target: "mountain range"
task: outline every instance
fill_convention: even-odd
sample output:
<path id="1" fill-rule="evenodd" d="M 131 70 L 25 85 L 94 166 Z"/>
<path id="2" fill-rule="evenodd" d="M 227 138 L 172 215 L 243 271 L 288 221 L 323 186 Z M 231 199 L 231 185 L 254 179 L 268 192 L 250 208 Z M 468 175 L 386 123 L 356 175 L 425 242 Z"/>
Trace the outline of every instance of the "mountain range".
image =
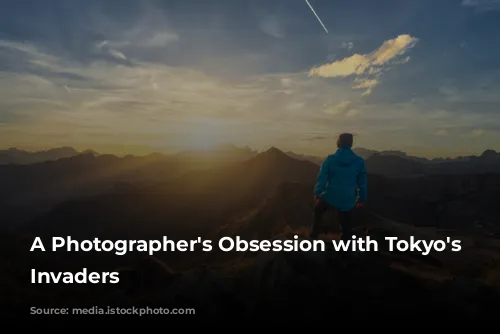
<path id="1" fill-rule="evenodd" d="M 75 239 L 157 239 L 164 235 L 174 240 L 204 238 L 215 240 L 223 236 L 240 236 L 245 239 L 291 239 L 295 234 L 303 238 L 310 228 L 313 203 L 312 192 L 320 166 L 304 157 L 298 158 L 273 147 L 260 153 L 245 148 L 232 155 L 234 147 L 226 147 L 218 157 L 195 151 L 174 155 L 153 154 L 141 157 L 104 155 L 88 152 L 52 161 L 0 166 L 0 251 L 4 260 L 0 270 L 0 286 L 3 302 L 24 307 L 23 300 L 32 305 L 92 305 L 100 304 L 181 306 L 194 307 L 207 316 L 228 316 L 264 319 L 274 308 L 282 311 L 283 315 L 318 320 L 332 312 L 349 317 L 348 307 L 364 316 L 389 314 L 416 322 L 424 308 L 431 319 L 452 321 L 457 315 L 464 318 L 487 314 L 499 304 L 500 210 L 497 204 L 500 197 L 500 173 L 484 172 L 477 166 L 495 166 L 497 156 L 490 153 L 470 160 L 438 164 L 425 164 L 395 155 L 374 154 L 366 159 L 368 173 L 368 200 L 365 208 L 357 213 L 357 232 L 381 240 L 388 236 L 434 240 L 451 236 L 462 240 L 464 249 L 461 253 L 437 252 L 427 256 L 410 253 L 392 253 L 383 248 L 380 252 L 363 254 L 347 269 L 335 253 L 264 253 L 211 252 L 157 253 L 154 257 L 133 253 L 123 256 L 90 252 L 50 254 L 27 251 L 34 237 L 70 236 Z M 83 267 L 98 271 L 118 270 L 123 279 L 117 287 L 69 286 L 59 285 L 49 286 L 29 284 L 29 267 L 50 271 L 76 271 Z M 329 212 L 324 221 L 336 233 L 339 227 L 335 214 Z M 343 309 L 331 304 L 332 300 L 342 303 Z M 416 165 L 442 169 L 416 169 Z M 364 302 L 352 302 L 353 296 Z"/>
<path id="2" fill-rule="evenodd" d="M 318 162 L 304 157 L 297 159 L 291 152 L 285 153 L 274 147 L 262 153 L 258 153 L 248 148 L 241 149 L 233 146 L 226 146 L 214 151 L 212 155 L 206 152 L 183 152 L 173 155 L 152 154 L 138 157 L 134 156 L 117 157 L 112 155 L 89 152 L 49 161 L 27 164 L 14 164 L 0 165 L 0 207 L 3 211 L 5 219 L 3 225 L 14 225 L 28 220 L 44 212 L 56 204 L 69 199 L 99 195 L 121 187 L 126 189 L 136 186 L 168 184 L 167 188 L 174 189 L 178 196 L 189 191 L 204 189 L 211 191 L 220 190 L 222 196 L 232 194 L 223 200 L 231 204 L 234 192 L 229 184 L 225 189 L 226 182 L 238 182 L 237 190 L 262 187 L 262 192 L 253 192 L 257 198 L 246 198 L 245 202 L 255 203 L 264 194 L 282 181 L 294 181 L 304 179 L 310 184 L 314 184 L 319 167 Z M 430 179 L 469 179 L 470 175 L 489 174 L 496 175 L 500 170 L 500 159 L 495 151 L 486 151 L 482 156 L 471 158 L 466 161 L 453 161 L 438 163 L 423 163 L 397 155 L 375 153 L 366 159 L 367 170 L 373 177 L 382 176 L 386 179 L 397 178 L 396 184 L 416 183 L 421 184 Z M 68 149 L 61 149 L 67 153 L 76 151 Z M 435 193 L 430 193 L 427 197 L 432 198 Z M 449 175 L 446 178 L 439 175 Z"/>
<path id="3" fill-rule="evenodd" d="M 0 150 L 0 165 L 13 164 L 28 164 L 40 162 L 51 161 L 83 154 L 90 153 L 97 156 L 99 153 L 90 149 L 82 151 L 78 151 L 71 147 L 60 147 L 42 151 L 31 152 L 15 148 L 11 148 L 4 150 Z M 180 159 L 191 160 L 194 162 L 223 162 L 248 159 L 256 156 L 259 152 L 248 147 L 241 148 L 231 144 L 221 144 L 210 149 L 198 150 L 187 150 L 169 155 Z M 367 159 L 374 155 L 391 156 L 395 156 L 418 162 L 425 163 L 459 162 L 472 160 L 479 157 L 484 158 L 495 159 L 499 157 L 500 153 L 490 149 L 485 150 L 480 156 L 462 156 L 454 158 L 435 158 L 431 159 L 413 156 L 401 151 L 393 150 L 378 151 L 355 146 L 354 152 L 365 159 Z M 307 160 L 319 165 L 324 161 L 324 157 L 310 155 L 298 154 L 288 150 L 286 154 L 298 160 Z M 161 153 L 152 153 L 148 156 L 165 157 L 167 156 Z"/>

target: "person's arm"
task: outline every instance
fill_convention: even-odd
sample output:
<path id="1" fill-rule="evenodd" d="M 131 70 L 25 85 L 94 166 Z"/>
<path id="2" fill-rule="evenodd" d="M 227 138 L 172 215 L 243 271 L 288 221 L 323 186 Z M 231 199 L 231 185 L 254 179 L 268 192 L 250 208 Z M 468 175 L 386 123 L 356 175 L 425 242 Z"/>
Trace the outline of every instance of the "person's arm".
<path id="1" fill-rule="evenodd" d="M 330 159 L 326 158 L 323 163 L 319 172 L 316 185 L 314 189 L 314 194 L 316 197 L 320 197 L 320 196 L 325 190 L 328 182 L 329 176 L 329 160 Z"/>
<path id="2" fill-rule="evenodd" d="M 367 198 L 367 174 L 364 160 L 362 160 L 361 163 L 361 167 L 358 175 L 358 179 L 357 184 L 358 182 L 358 201 L 361 202 L 365 202 Z"/>

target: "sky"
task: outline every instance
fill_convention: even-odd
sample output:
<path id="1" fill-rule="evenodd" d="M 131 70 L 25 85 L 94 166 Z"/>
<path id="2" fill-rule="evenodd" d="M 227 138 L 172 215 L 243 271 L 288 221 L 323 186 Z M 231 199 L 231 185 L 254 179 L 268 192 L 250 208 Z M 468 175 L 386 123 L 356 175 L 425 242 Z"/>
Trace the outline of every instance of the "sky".
<path id="1" fill-rule="evenodd" d="M 305 154 L 324 155 L 335 150 L 335 137 L 342 132 L 355 133 L 355 146 L 381 150 L 402 150 L 410 154 L 429 157 L 480 154 L 486 149 L 500 150 L 500 0 L 309 0 L 327 29 L 327 34 L 304 0 L 173 0 L 169 1 L 95 0 L 49 1 L 27 0 L 0 0 L 0 148 L 15 147 L 28 150 L 39 150 L 63 146 L 120 154 L 143 154 L 153 151 L 167 152 L 230 143 L 262 150 L 272 146 Z"/>

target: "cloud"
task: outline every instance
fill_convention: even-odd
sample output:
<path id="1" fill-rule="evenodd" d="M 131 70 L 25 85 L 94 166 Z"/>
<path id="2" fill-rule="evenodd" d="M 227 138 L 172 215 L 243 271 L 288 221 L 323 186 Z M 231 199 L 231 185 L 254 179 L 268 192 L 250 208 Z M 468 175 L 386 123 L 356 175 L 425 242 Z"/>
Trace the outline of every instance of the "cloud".
<path id="1" fill-rule="evenodd" d="M 475 129 L 471 131 L 471 135 L 475 137 L 479 137 L 484 135 L 485 133 L 486 132 L 482 129 Z"/>
<path id="2" fill-rule="evenodd" d="M 310 137 L 307 137 L 302 140 L 307 141 L 313 142 L 316 141 L 331 140 L 335 137 L 332 136 L 314 136 Z"/>
<path id="3" fill-rule="evenodd" d="M 448 129 L 439 129 L 434 132 L 434 134 L 437 136 L 446 136 L 450 134 Z"/>
<path id="4" fill-rule="evenodd" d="M 97 43 L 96 48 L 101 51 L 120 61 L 128 61 L 129 59 L 121 49 L 132 49 L 136 51 L 139 49 L 156 49 L 166 47 L 170 44 L 179 41 L 179 37 L 176 33 L 167 31 L 155 32 L 150 32 L 137 28 L 136 28 L 124 33 L 124 37 L 119 40 L 104 40 Z"/>
<path id="5" fill-rule="evenodd" d="M 363 99 L 357 89 L 367 92 L 378 83 L 379 77 L 374 75 L 354 75 L 353 85 L 335 81 L 326 82 L 320 77 L 300 72 L 265 74 L 228 79 L 199 70 L 137 60 L 130 56 L 127 62 L 110 61 L 100 58 L 93 58 L 87 62 L 77 62 L 67 54 L 61 54 L 47 48 L 38 48 L 31 44 L 0 40 L 0 56 L 13 66 L 7 71 L 0 69 L 0 142 L 12 146 L 30 144 L 45 147 L 76 144 L 81 148 L 91 147 L 101 152 L 118 143 L 131 150 L 139 146 L 183 148 L 208 143 L 232 142 L 238 145 L 248 145 L 258 149 L 272 144 L 284 149 L 315 154 L 322 154 L 332 149 L 330 140 L 320 141 L 319 137 L 330 138 L 333 133 L 350 132 L 360 134 L 356 145 L 382 148 L 395 142 L 403 148 L 434 138 L 433 129 L 448 129 L 450 135 L 439 137 L 441 147 L 449 148 L 477 146 L 481 151 L 497 130 L 488 127 L 497 126 L 490 115 L 485 117 L 482 109 L 474 109 L 474 113 L 460 111 L 463 101 L 484 100 L 483 96 L 472 90 L 460 92 L 461 101 L 439 99 L 445 106 L 424 105 L 425 96 L 417 103 L 397 103 L 380 100 L 375 102 Z M 118 48 L 109 41 L 91 45 L 94 50 L 103 51 Z M 482 129 L 491 136 L 479 136 L 471 142 L 470 135 L 475 129 Z M 492 104 L 498 101 L 498 95 L 492 94 L 488 101 Z M 378 59 L 388 58 L 384 52 Z M 429 142 L 426 147 L 433 147 L 433 142 Z M 315 137 L 319 140 L 302 140 Z"/>
<path id="6" fill-rule="evenodd" d="M 292 79 L 285 77 L 281 79 L 281 84 L 282 82 L 283 87 L 287 88 L 291 86 L 292 84 Z"/>
<path id="7" fill-rule="evenodd" d="M 376 50 L 368 54 L 355 54 L 351 56 L 335 62 L 310 69 L 310 75 L 316 75 L 322 77 L 346 77 L 352 75 L 360 75 L 370 71 L 386 64 L 395 58 L 402 55 L 415 45 L 418 39 L 408 35 L 401 35 L 394 39 L 386 41 Z"/>
<path id="8" fill-rule="evenodd" d="M 500 0 L 462 0 L 462 1 L 461 5 L 465 7 L 469 7 L 481 12 L 488 11 L 499 11 L 500 9 Z"/>
<path id="9" fill-rule="evenodd" d="M 16 72 L 5 72 L 0 69 L 0 142 L 13 146 L 25 143 L 37 143 L 43 147 L 77 144 L 97 149 L 121 142 L 125 145 L 167 146 L 180 148 L 205 141 L 220 142 L 231 142 L 254 147 L 292 143 L 307 135 L 310 128 L 323 121 L 322 105 L 339 101 L 341 96 L 349 96 L 349 91 L 340 84 L 333 95 L 317 78 L 310 78 L 302 73 L 264 74 L 232 80 L 224 79 L 192 68 L 171 66 L 137 60 L 122 63 L 96 58 L 88 62 L 79 62 L 48 49 L 41 50 L 30 44 L 0 42 L 0 55 L 17 64 Z M 113 49 L 111 42 L 102 41 L 92 46 L 95 50 L 108 53 Z M 15 53 L 1 52 L 7 50 L 17 50 Z"/>
<path id="10" fill-rule="evenodd" d="M 359 114 L 359 110 L 355 109 L 349 109 L 346 114 L 347 117 L 353 117 Z"/>
<path id="11" fill-rule="evenodd" d="M 419 39 L 406 34 L 400 35 L 393 39 L 385 41 L 379 48 L 368 54 L 355 54 L 337 61 L 317 67 L 312 68 L 309 73 L 310 76 L 317 76 L 325 78 L 340 77 L 346 77 L 355 76 L 355 84 L 353 88 L 357 89 L 362 88 L 366 88 L 365 95 L 370 94 L 371 90 L 380 82 L 375 78 L 379 76 L 386 67 L 393 64 L 403 63 L 409 61 L 409 58 L 399 59 L 403 55 L 417 43 Z"/>
<path id="12" fill-rule="evenodd" d="M 109 51 L 110 55 L 111 55 L 116 58 L 124 60 L 127 60 L 127 58 L 122 52 L 112 49 L 110 50 Z"/>
<path id="13" fill-rule="evenodd" d="M 36 47 L 19 42 L 6 40 L 0 40 L 0 47 L 8 48 L 23 52 L 30 54 L 35 54 L 37 53 L 37 49 Z"/>
<path id="14" fill-rule="evenodd" d="M 269 16 L 264 19 L 264 20 L 260 22 L 259 26 L 260 30 L 269 35 L 275 38 L 284 38 L 285 36 L 285 32 L 282 25 L 275 16 Z"/>
<path id="15" fill-rule="evenodd" d="M 333 77 L 345 77 L 353 75 L 360 75 L 364 73 L 369 67 L 370 63 L 369 57 L 365 55 L 355 54 L 354 55 L 332 63 L 316 67 L 310 70 L 310 76 L 318 76 L 326 78 Z"/>
<path id="16" fill-rule="evenodd" d="M 21 106 L 29 101 L 27 97 L 37 93 L 55 102 L 64 101 L 69 113 L 95 115 L 96 119 L 106 114 L 126 112 L 130 115 L 139 115 L 153 111 L 158 114 L 168 114 L 168 109 L 177 104 L 183 112 L 179 115 L 194 113 L 201 115 L 211 115 L 237 112 L 242 108 L 246 96 L 258 93 L 253 87 L 233 86 L 194 70 L 178 68 L 149 63 L 137 63 L 133 66 L 113 65 L 97 61 L 87 66 L 68 63 L 65 59 L 45 54 L 32 47 L 15 44 L 11 46 L 30 54 L 28 62 L 38 67 L 42 67 L 48 72 L 59 72 L 63 71 L 80 76 L 84 80 L 72 80 L 65 78 L 56 78 L 48 79 L 42 76 L 25 73 L 1 73 L 0 80 L 2 101 Z M 118 52 L 113 54 L 121 58 L 122 54 Z M 6 45 L 0 41 L 0 45 Z"/>
<path id="17" fill-rule="evenodd" d="M 442 86 L 438 88 L 438 92 L 444 96 L 444 99 L 450 102 L 457 102 L 461 101 L 462 97 L 460 93 L 456 87 L 448 86 Z"/>
<path id="18" fill-rule="evenodd" d="M 303 102 L 294 102 L 287 104 L 285 108 L 288 110 L 293 111 L 297 111 L 302 109 L 305 105 L 305 103 Z"/>
<path id="19" fill-rule="evenodd" d="M 357 77 L 354 81 L 355 85 L 351 88 L 356 89 L 366 89 L 362 96 L 365 96 L 371 94 L 373 87 L 375 87 L 380 82 L 376 79 L 358 78 Z"/>
<path id="20" fill-rule="evenodd" d="M 157 32 L 147 37 L 137 41 L 136 45 L 140 47 L 152 48 L 163 47 L 180 40 L 179 34 L 172 32 Z"/>
<path id="21" fill-rule="evenodd" d="M 353 103 L 350 101 L 345 101 L 345 100 L 335 105 L 331 105 L 327 106 L 323 109 L 323 112 L 328 115 L 341 115 L 352 116 L 356 115 L 358 111 L 357 110 L 353 108 Z"/>
<path id="22" fill-rule="evenodd" d="M 125 33 L 122 39 L 118 40 L 110 41 L 104 41 L 98 44 L 98 47 L 101 47 L 105 45 L 115 48 L 133 47 L 140 48 L 160 48 L 165 47 L 180 40 L 178 33 L 168 31 L 158 32 L 145 32 L 144 30 L 134 29 Z"/>
<path id="23" fill-rule="evenodd" d="M 352 42 L 342 42 L 341 44 L 341 48 L 343 49 L 347 49 L 349 51 L 354 48 L 354 43 Z"/>
<path id="24" fill-rule="evenodd" d="M 324 153 L 332 149 L 332 140 L 309 142 L 301 139 L 313 137 L 331 137 L 335 132 L 358 132 L 357 145 L 383 149 L 395 145 L 402 149 L 419 146 L 428 151 L 440 149 L 479 151 L 500 140 L 498 73 L 494 65 L 495 48 L 487 48 L 488 38 L 475 40 L 473 47 L 484 52 L 471 52 L 458 48 L 464 38 L 442 38 L 442 43 L 415 44 L 421 49 L 418 60 L 414 50 L 408 51 L 416 37 L 427 39 L 411 31 L 407 40 L 394 33 L 394 25 L 386 18 L 373 30 L 373 22 L 362 20 L 363 27 L 345 32 L 338 29 L 327 35 L 314 33 L 308 18 L 294 12 L 251 6 L 243 9 L 247 14 L 234 21 L 234 8 L 206 5 L 204 10 L 190 11 L 188 5 L 142 2 L 135 5 L 115 5 L 67 6 L 27 12 L 25 6 L 13 8 L 19 15 L 6 15 L 0 39 L 9 39 L 0 42 L 0 145 L 76 145 L 96 148 L 117 143 L 130 148 L 132 144 L 179 148 L 194 141 L 225 140 L 255 147 L 273 145 L 307 153 Z M 448 13 L 445 19 L 460 24 L 464 14 L 475 9 L 462 7 L 460 2 L 441 8 Z M 420 26 L 437 26 L 442 23 L 443 16 L 433 10 L 428 22 L 416 22 L 412 29 L 429 35 Z M 402 19 L 414 12 L 415 6 L 402 6 L 392 13 Z M 325 71 L 309 76 L 311 67 L 326 64 L 333 76 L 324 75 Z M 479 29 L 482 21 L 467 22 L 467 28 Z M 473 138 L 471 132 L 480 129 L 486 134 Z M 61 12 L 65 20 L 54 20 L 53 15 Z M 241 27 L 256 27 L 252 30 L 235 29 L 235 23 Z M 442 57 L 442 49 L 457 50 Z M 288 28 L 299 33 L 290 39 Z M 13 20 L 25 11 L 25 20 Z M 457 73 L 457 64 L 468 64 Z M 447 131 L 447 136 L 435 137 L 434 132 L 443 134 Z M 413 65 L 400 68 L 411 59 Z M 398 69 L 404 69 L 404 76 L 399 75 Z"/>

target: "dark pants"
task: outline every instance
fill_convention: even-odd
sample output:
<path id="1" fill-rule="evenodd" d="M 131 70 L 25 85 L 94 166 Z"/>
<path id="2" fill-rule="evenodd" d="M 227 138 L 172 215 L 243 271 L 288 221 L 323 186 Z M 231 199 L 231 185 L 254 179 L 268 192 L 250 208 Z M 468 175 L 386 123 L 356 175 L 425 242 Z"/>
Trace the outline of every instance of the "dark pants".
<path id="1" fill-rule="evenodd" d="M 320 233 L 325 231 L 321 231 L 321 220 L 324 214 L 330 209 L 334 209 L 337 211 L 340 225 L 341 235 L 341 239 L 346 241 L 352 239 L 353 232 L 354 218 L 354 213 L 355 209 L 347 211 L 343 211 L 337 210 L 326 203 L 320 199 L 315 202 L 313 217 L 313 222 L 310 237 L 316 239 Z"/>

